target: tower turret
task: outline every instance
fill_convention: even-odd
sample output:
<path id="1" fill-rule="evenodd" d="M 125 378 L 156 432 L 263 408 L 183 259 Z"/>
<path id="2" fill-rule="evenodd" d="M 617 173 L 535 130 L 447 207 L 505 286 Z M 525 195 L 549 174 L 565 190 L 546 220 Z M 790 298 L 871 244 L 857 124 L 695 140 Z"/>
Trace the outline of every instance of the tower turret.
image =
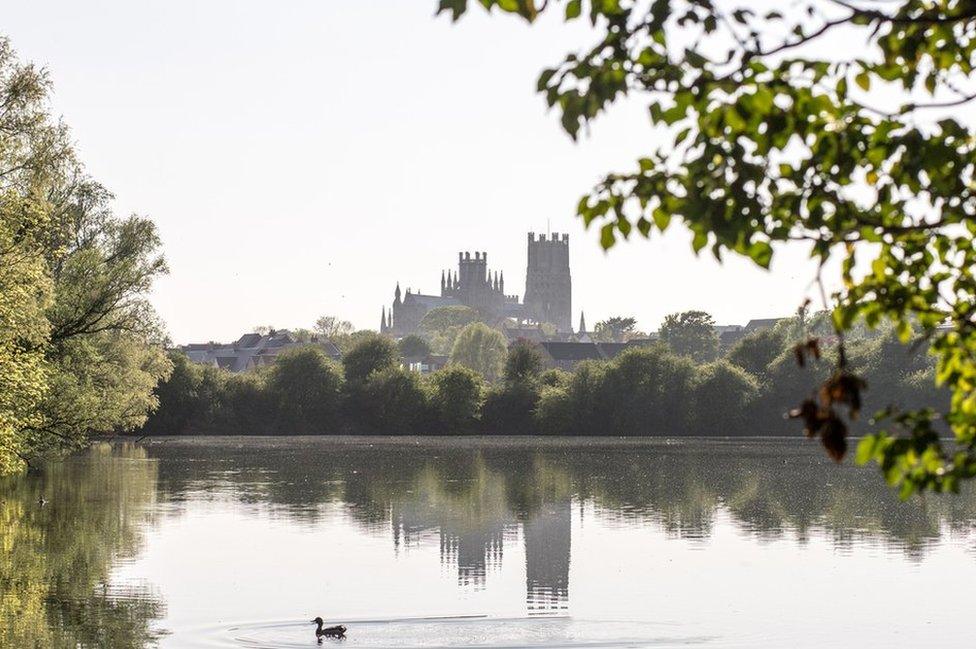
<path id="1" fill-rule="evenodd" d="M 586 333 L 586 329 L 585 316 L 581 310 L 581 313 L 578 333 L 581 334 Z"/>

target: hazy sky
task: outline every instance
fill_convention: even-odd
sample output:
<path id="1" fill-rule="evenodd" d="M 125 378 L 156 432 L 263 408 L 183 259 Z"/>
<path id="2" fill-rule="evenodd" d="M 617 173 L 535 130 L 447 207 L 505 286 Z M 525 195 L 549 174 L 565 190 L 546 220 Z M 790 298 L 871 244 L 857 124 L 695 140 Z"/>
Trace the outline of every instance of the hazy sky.
<path id="1" fill-rule="evenodd" d="M 68 123 L 91 173 L 117 195 L 117 211 L 153 217 L 161 232 L 172 274 L 160 281 L 152 298 L 176 342 L 230 340 L 256 325 L 311 326 L 319 314 L 336 314 L 363 328 L 377 328 L 381 306 L 390 302 L 395 284 L 437 293 L 442 269 L 455 265 L 458 250 L 488 251 L 490 268 L 505 271 L 507 292 L 524 293 L 526 231 L 570 232 L 575 325 L 583 308 L 590 324 L 610 315 L 634 315 L 644 330 L 656 330 L 666 313 L 691 308 L 709 309 L 721 324 L 792 313 L 808 292 L 813 271 L 805 250 L 781 251 L 771 273 L 734 259 L 719 267 L 708 255 L 696 259 L 681 228 L 650 241 L 635 239 L 605 254 L 573 214 L 579 197 L 606 171 L 627 169 L 656 143 L 640 100 L 620 104 L 595 124 L 589 137 L 574 145 L 534 90 L 538 71 L 593 40 L 583 25 L 568 28 L 553 19 L 531 28 L 510 17 L 487 18 L 479 8 L 458 24 L 432 16 L 436 0 L 233 0 L 168 0 L 164 2 L 34 0 L 5 4 L 2 29 L 23 58 L 47 67 L 54 84 L 54 108 Z"/>

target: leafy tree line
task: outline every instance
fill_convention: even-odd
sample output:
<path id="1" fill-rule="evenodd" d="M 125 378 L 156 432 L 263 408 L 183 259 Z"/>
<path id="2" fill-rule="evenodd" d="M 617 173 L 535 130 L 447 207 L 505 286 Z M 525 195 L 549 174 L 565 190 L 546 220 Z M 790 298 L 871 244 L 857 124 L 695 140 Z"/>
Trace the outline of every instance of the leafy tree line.
<path id="1" fill-rule="evenodd" d="M 119 217 L 111 211 L 112 194 L 88 176 L 74 153 L 67 128 L 48 113 L 50 85 L 45 72 L 18 60 L 8 41 L 0 37 L 0 475 L 22 469 L 34 459 L 59 455 L 85 444 L 92 435 L 128 430 L 141 425 L 156 402 L 153 387 L 170 373 L 171 365 L 163 351 L 161 326 L 146 297 L 153 280 L 168 270 L 159 251 L 160 241 L 153 222 L 137 216 Z"/>
<path id="2" fill-rule="evenodd" d="M 794 318 L 744 337 L 722 356 L 707 362 L 696 361 L 702 349 L 712 349 L 709 340 L 688 348 L 689 335 L 675 335 L 671 341 L 632 347 L 610 361 L 583 361 L 572 373 L 547 367 L 546 358 L 534 344 L 521 340 L 504 351 L 498 367 L 487 375 L 463 363 L 472 360 L 460 356 L 446 367 L 424 377 L 403 367 L 401 345 L 374 333 L 355 344 L 338 364 L 313 345 L 283 353 L 273 366 L 235 375 L 214 367 L 195 365 L 179 354 L 173 354 L 174 374 L 157 389 L 160 406 L 140 432 L 144 434 L 372 434 L 649 435 L 788 435 L 796 432 L 783 416 L 796 394 L 816 390 L 818 375 L 831 371 L 830 357 L 814 363 L 813 373 L 796 368 L 794 342 L 825 326 L 826 315 L 810 319 Z M 920 347 L 912 351 L 900 344 L 893 330 L 848 341 L 850 362 L 871 384 L 865 407 L 881 410 L 891 401 L 916 407 L 943 406 L 949 397 L 934 388 L 931 357 Z M 486 325 L 472 322 L 458 336 L 458 340 L 485 335 Z M 700 311 L 675 321 L 691 321 L 688 331 L 699 330 Z M 859 431 L 869 431 L 869 421 Z"/>

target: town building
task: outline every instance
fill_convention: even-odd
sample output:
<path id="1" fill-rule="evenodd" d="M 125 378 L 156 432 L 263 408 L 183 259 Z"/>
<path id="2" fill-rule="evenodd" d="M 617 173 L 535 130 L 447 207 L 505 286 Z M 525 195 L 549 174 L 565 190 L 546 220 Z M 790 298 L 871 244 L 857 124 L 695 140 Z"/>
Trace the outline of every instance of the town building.
<path id="1" fill-rule="evenodd" d="M 272 330 L 266 334 L 252 333 L 245 334 L 233 343 L 205 343 L 189 344 L 178 347 L 192 362 L 217 367 L 233 372 L 239 372 L 272 364 L 281 352 L 310 344 L 316 344 L 330 357 L 337 361 L 341 356 L 339 349 L 330 341 L 299 342 L 288 330 Z"/>
<path id="2" fill-rule="evenodd" d="M 606 361 L 614 358 L 626 349 L 653 344 L 651 340 L 640 339 L 626 342 L 572 342 L 550 341 L 543 342 L 539 345 L 548 366 L 572 372 L 580 362 L 587 360 Z"/>

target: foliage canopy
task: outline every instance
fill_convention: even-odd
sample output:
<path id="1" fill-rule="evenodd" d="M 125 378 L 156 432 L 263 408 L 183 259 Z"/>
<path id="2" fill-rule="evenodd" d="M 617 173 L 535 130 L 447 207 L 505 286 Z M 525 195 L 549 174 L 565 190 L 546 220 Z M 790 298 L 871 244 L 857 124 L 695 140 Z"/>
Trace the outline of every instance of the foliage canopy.
<path id="1" fill-rule="evenodd" d="M 818 393 L 794 412 L 835 458 L 842 458 L 849 422 L 858 416 L 864 383 L 848 366 L 843 334 L 860 321 L 871 327 L 889 320 L 903 344 L 917 331 L 938 358 L 935 379 L 952 391 L 951 405 L 941 418 L 929 410 L 886 411 L 892 429 L 861 441 L 858 460 L 879 462 L 887 480 L 907 496 L 917 490 L 955 491 L 961 479 L 976 477 L 976 233 L 976 134 L 972 125 L 954 117 L 950 110 L 976 100 L 976 10 L 961 0 L 811 0 L 759 9 L 755 2 L 700 0 L 479 0 L 484 7 L 518 15 L 531 23 L 544 11 L 560 11 L 568 22 L 588 17 L 597 33 L 594 44 L 541 72 L 537 87 L 572 138 L 616 100 L 634 95 L 647 103 L 650 122 L 659 129 L 661 144 L 636 162 L 635 169 L 610 173 L 579 201 L 578 214 L 588 226 L 598 228 L 605 249 L 636 233 L 646 238 L 679 222 L 691 232 L 694 252 L 709 250 L 719 259 L 729 251 L 769 268 L 776 244 L 805 242 L 822 270 L 829 259 L 839 259 L 838 292 L 824 299 L 838 334 L 835 368 Z M 459 19 L 468 8 L 468 0 L 439 0 L 439 10 Z M 821 352 L 813 342 L 802 348 L 800 358 Z M 952 433 L 953 443 L 945 444 L 940 437 Z"/>

